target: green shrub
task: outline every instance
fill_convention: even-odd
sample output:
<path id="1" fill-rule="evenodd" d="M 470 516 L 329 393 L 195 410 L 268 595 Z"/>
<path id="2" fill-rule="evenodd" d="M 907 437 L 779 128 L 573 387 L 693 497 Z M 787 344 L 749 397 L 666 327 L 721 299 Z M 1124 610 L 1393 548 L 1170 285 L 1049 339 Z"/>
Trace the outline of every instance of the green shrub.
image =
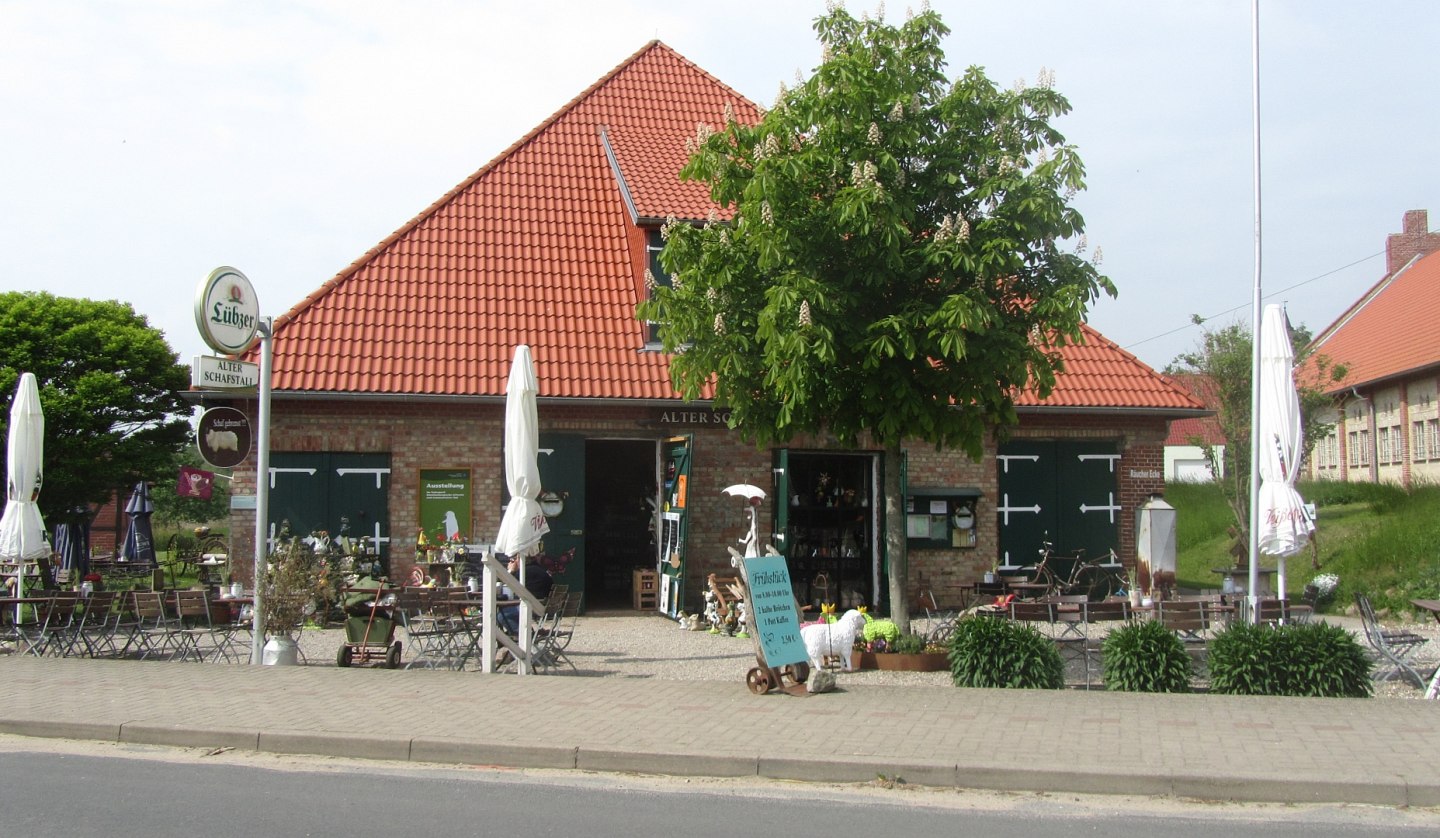
<path id="1" fill-rule="evenodd" d="M 1104 684 L 1108 690 L 1159 693 L 1177 693 L 1190 691 L 1191 662 L 1182 641 L 1159 621 L 1145 620 L 1131 623 L 1111 632 L 1102 643 Z"/>
<path id="2" fill-rule="evenodd" d="M 1354 637 L 1342 628 L 1322 623 L 1273 627 L 1236 623 L 1217 634 L 1210 643 L 1209 664 L 1212 691 L 1221 694 L 1335 697 L 1367 697 L 1371 695 L 1370 662 Z"/>
<path id="3" fill-rule="evenodd" d="M 923 637 L 915 634 L 902 634 L 897 638 L 892 647 L 894 653 L 907 654 L 918 654 L 924 651 L 925 647 L 925 641 Z"/>
<path id="4" fill-rule="evenodd" d="M 953 684 L 963 687 L 998 688 L 1058 689 L 1064 687 L 1064 665 L 1055 643 L 1031 626 L 996 617 L 978 616 L 963 619 L 958 623 L 950 641 L 949 656 Z"/>
<path id="5" fill-rule="evenodd" d="M 1371 663 L 1364 650 L 1353 636 L 1341 627 L 1322 623 L 1283 626 L 1279 633 L 1287 636 L 1291 646 L 1287 681 L 1288 695 L 1326 697 L 1368 697 L 1372 694 Z"/>

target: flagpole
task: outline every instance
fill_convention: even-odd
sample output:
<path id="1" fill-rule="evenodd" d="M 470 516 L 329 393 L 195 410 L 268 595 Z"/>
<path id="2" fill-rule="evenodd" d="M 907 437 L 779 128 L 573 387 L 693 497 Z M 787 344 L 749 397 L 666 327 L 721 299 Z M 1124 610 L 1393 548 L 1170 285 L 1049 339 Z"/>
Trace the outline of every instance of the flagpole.
<path id="1" fill-rule="evenodd" d="M 1251 622 L 1258 621 L 1258 582 L 1259 466 L 1261 447 L 1257 438 L 1260 421 L 1260 376 L 1262 276 L 1260 93 L 1259 20 L 1259 0 L 1252 0 L 1252 92 L 1253 160 L 1254 248 L 1254 276 L 1252 302 L 1252 362 L 1249 483 L 1248 572 L 1247 600 Z"/>

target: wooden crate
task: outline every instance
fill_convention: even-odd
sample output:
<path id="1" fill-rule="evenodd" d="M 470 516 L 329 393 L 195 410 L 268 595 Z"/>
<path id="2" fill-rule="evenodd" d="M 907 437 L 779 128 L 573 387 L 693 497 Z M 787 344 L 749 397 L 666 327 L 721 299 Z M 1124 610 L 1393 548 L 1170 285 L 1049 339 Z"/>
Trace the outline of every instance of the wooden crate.
<path id="1" fill-rule="evenodd" d="M 659 576 L 658 571 L 635 569 L 632 576 L 632 586 L 633 608 L 637 610 L 655 610 L 658 606 L 658 594 Z"/>

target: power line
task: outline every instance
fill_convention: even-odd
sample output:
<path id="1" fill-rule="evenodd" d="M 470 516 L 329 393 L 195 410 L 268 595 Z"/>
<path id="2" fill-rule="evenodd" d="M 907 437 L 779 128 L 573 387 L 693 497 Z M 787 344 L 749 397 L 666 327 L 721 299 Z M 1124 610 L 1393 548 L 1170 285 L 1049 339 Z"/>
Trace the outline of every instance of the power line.
<path id="1" fill-rule="evenodd" d="M 1201 318 L 1199 322 L 1192 322 L 1159 334 L 1128 344 L 1124 348 L 1128 350 L 1140 345 L 1169 336 L 1187 329 L 1199 326 L 1206 322 L 1250 308 L 1250 303 L 1243 304 L 1224 311 Z M 1263 295 L 1266 299 L 1277 296 L 1361 264 L 1384 254 L 1384 250 L 1366 256 L 1311 278 Z"/>

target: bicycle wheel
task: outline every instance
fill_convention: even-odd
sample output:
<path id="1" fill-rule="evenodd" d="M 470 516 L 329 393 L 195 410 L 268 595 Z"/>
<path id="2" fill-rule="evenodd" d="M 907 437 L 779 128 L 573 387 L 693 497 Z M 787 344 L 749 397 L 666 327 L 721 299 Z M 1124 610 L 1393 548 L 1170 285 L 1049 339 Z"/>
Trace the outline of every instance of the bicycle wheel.
<path id="1" fill-rule="evenodd" d="M 228 556 L 229 552 L 229 547 L 228 538 L 222 534 L 213 534 L 206 537 L 201 541 L 197 554 L 202 556 L 207 555 Z"/>

